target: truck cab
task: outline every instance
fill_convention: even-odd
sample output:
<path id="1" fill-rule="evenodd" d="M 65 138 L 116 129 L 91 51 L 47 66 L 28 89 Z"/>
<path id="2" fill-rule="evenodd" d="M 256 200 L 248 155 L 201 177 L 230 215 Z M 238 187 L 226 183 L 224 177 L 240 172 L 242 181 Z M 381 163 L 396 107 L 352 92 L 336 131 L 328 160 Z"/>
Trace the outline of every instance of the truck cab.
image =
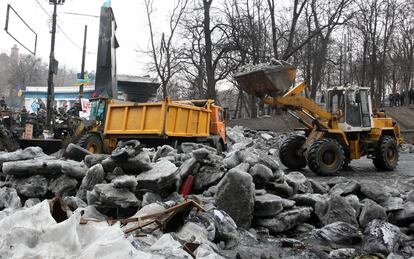
<path id="1" fill-rule="evenodd" d="M 215 135 L 219 138 L 217 140 L 221 142 L 216 144 L 217 148 L 222 148 L 222 150 L 226 150 L 226 128 L 225 124 L 226 114 L 223 108 L 213 104 L 212 106 L 211 104 L 211 124 L 210 131 L 211 135 Z M 217 145 L 221 145 L 221 147 L 218 147 Z"/>

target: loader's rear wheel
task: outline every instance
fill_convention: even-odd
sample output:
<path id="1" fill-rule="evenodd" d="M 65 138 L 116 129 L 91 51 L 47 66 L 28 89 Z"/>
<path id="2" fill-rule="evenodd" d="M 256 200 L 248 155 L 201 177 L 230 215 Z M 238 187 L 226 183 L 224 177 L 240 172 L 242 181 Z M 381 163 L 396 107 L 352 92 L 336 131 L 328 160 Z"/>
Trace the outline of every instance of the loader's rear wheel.
<path id="1" fill-rule="evenodd" d="M 338 172 L 342 167 L 344 163 L 345 158 L 344 151 L 341 145 L 336 140 L 327 138 L 321 140 L 315 141 L 310 145 L 308 153 L 308 165 L 311 170 L 317 174 L 322 175 L 332 175 Z"/>
<path id="2" fill-rule="evenodd" d="M 80 146 L 84 148 L 90 152 L 94 154 L 99 154 L 103 153 L 103 144 L 100 137 L 95 134 L 88 134 L 84 136 L 76 143 Z"/>
<path id="3" fill-rule="evenodd" d="M 279 150 L 279 157 L 281 162 L 289 169 L 294 170 L 298 170 L 302 169 L 307 166 L 306 160 L 303 154 L 298 152 L 306 141 L 306 137 L 301 135 L 291 135 L 285 139 L 281 146 Z"/>
<path id="4" fill-rule="evenodd" d="M 378 146 L 375 151 L 375 157 L 373 160 L 373 162 L 376 168 L 381 171 L 393 171 L 396 167 L 398 163 L 399 155 L 399 149 L 397 143 L 395 139 L 389 136 L 385 136 L 383 137 L 382 137 Z"/>

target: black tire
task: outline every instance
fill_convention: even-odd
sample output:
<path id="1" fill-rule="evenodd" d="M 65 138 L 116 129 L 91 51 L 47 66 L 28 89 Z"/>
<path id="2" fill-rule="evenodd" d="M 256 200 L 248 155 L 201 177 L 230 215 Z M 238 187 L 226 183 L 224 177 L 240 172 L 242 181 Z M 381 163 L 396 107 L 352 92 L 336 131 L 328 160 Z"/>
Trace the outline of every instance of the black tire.
<path id="1" fill-rule="evenodd" d="M 279 151 L 279 156 L 280 160 L 288 169 L 295 170 L 299 170 L 304 168 L 307 164 L 306 159 L 303 154 L 299 154 L 298 151 L 303 145 L 306 141 L 306 137 L 302 135 L 292 135 L 287 137 L 281 145 Z"/>
<path id="2" fill-rule="evenodd" d="M 319 175 L 327 176 L 336 174 L 343 166 L 345 158 L 344 151 L 343 147 L 339 143 L 339 142 L 333 139 L 326 138 L 321 140 L 315 141 L 310 145 L 307 158 L 308 163 L 308 167 L 314 172 Z"/>
<path id="3" fill-rule="evenodd" d="M 103 144 L 101 139 L 98 135 L 94 134 L 85 134 L 77 143 L 78 145 L 85 149 L 94 154 L 102 154 L 104 150 L 103 149 Z"/>
<path id="4" fill-rule="evenodd" d="M 381 171 L 392 171 L 397 167 L 399 158 L 399 148 L 397 143 L 395 139 L 389 136 L 383 136 L 379 142 L 378 146 L 375 151 L 375 157 L 373 160 L 373 162 L 376 168 Z"/>
<path id="5" fill-rule="evenodd" d="M 71 143 L 66 147 L 66 148 L 63 155 L 66 158 L 76 161 L 80 162 L 84 159 L 86 155 L 91 155 L 92 153 L 87 150 L 79 145 Z"/>

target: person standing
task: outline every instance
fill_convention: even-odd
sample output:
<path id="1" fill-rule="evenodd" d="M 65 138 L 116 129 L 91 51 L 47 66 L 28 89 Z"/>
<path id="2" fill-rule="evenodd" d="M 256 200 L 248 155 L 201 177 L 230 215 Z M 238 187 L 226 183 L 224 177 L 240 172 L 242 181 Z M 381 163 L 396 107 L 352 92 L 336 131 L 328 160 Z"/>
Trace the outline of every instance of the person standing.
<path id="1" fill-rule="evenodd" d="M 404 106 L 405 93 L 403 90 L 400 95 L 400 106 Z"/>
<path id="2" fill-rule="evenodd" d="M 414 88 L 411 88 L 409 91 L 409 104 L 414 104 Z"/>

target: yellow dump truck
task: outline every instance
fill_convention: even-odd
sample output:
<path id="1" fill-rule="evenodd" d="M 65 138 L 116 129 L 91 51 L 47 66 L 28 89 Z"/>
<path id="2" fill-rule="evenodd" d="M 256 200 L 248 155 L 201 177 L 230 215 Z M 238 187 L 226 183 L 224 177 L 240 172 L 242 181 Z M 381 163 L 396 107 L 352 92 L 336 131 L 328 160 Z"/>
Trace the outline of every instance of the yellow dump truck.
<path id="1" fill-rule="evenodd" d="M 87 134 L 78 141 L 79 145 L 94 153 L 109 153 L 115 148 L 120 140 L 136 139 L 148 146 L 154 146 L 166 144 L 176 146 L 183 142 L 196 142 L 207 143 L 217 148 L 219 152 L 226 148 L 226 131 L 224 119 L 225 117 L 224 110 L 220 107 L 214 104 L 214 100 L 203 100 L 173 101 L 169 98 L 159 102 L 141 103 L 127 102 L 102 98 L 91 99 L 91 110 L 90 119 L 92 123 Z"/>

